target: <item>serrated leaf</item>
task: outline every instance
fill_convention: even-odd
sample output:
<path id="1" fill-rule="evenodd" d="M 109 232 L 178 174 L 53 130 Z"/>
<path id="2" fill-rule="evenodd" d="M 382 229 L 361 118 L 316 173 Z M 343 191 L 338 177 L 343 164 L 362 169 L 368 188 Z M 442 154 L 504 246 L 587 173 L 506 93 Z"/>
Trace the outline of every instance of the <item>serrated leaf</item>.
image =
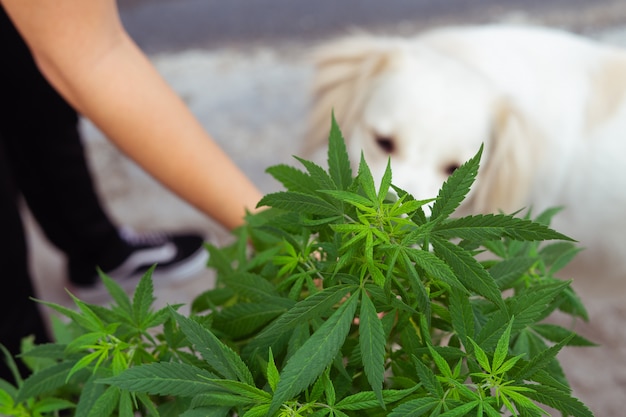
<path id="1" fill-rule="evenodd" d="M 428 397 L 418 398 L 419 399 L 410 400 L 395 408 L 392 411 L 387 417 L 419 417 L 424 415 L 438 405 L 440 400 L 434 398 Z"/>
<path id="2" fill-rule="evenodd" d="M 31 349 L 25 352 L 21 353 L 21 356 L 29 357 L 42 358 L 52 359 L 59 360 L 63 358 L 66 347 L 66 345 L 55 343 L 43 343 L 45 344 L 36 345 Z"/>
<path id="3" fill-rule="evenodd" d="M 117 304 L 121 310 L 129 319 L 131 318 L 132 310 L 130 299 L 126 292 L 116 281 L 112 279 L 102 271 L 102 270 L 98 268 L 98 273 L 105 287 L 113 299 Z"/>
<path id="4" fill-rule="evenodd" d="M 544 363 L 542 369 L 537 370 L 528 378 L 533 381 L 545 385 L 551 386 L 557 389 L 572 393 L 564 372 L 556 358 L 551 360 L 547 359 Z M 526 328 L 521 331 L 517 339 L 512 347 L 515 354 L 523 355 L 528 362 L 538 356 L 542 357 L 546 355 L 546 351 L 550 348 L 540 336 L 530 330 L 530 328 Z"/>
<path id="5" fill-rule="evenodd" d="M 459 337 L 464 346 L 468 346 L 468 338 L 474 338 L 475 334 L 475 320 L 474 313 L 469 298 L 466 293 L 455 289 L 452 289 L 450 293 L 450 302 L 449 309 L 452 326 L 455 332 Z"/>
<path id="6" fill-rule="evenodd" d="M 70 296 L 74 302 L 79 308 L 81 312 L 82 323 L 88 324 L 87 329 L 93 331 L 107 331 L 106 326 L 102 319 L 94 310 L 91 305 L 80 300 L 72 294 L 70 292 Z"/>
<path id="7" fill-rule="evenodd" d="M 587 322 L 589 321 L 589 316 L 587 311 L 580 297 L 576 294 L 572 288 L 566 288 L 559 296 L 560 300 L 558 300 L 558 309 L 574 317 L 578 317 Z"/>
<path id="8" fill-rule="evenodd" d="M 342 221 L 344 217 L 340 215 L 336 215 L 338 216 L 334 216 L 312 220 L 307 218 L 301 218 L 300 222 L 303 226 L 312 227 L 322 226 L 327 224 L 331 224 Z"/>
<path id="9" fill-rule="evenodd" d="M 135 290 L 133 298 L 133 318 L 135 323 L 143 329 L 150 315 L 151 308 L 155 299 L 154 294 L 154 289 L 152 279 L 152 274 L 156 266 L 155 264 L 142 276 Z"/>
<path id="10" fill-rule="evenodd" d="M 279 164 L 266 169 L 267 174 L 268 173 L 283 185 L 287 191 L 292 191 L 307 194 L 314 194 L 316 189 L 319 188 L 316 183 L 311 177 L 310 175 L 294 167 L 283 164 Z"/>
<path id="11" fill-rule="evenodd" d="M 382 395 L 382 391 L 385 368 L 385 351 L 386 341 L 382 323 L 377 313 L 374 305 L 365 291 L 361 291 L 361 302 L 359 328 L 359 339 L 364 370 L 370 385 L 380 401 L 380 405 L 385 408 Z"/>
<path id="12" fill-rule="evenodd" d="M 513 368 L 525 355 L 521 354 L 510 358 L 503 363 L 498 369 L 498 373 L 502 374 L 507 372 Z"/>
<path id="13" fill-rule="evenodd" d="M 431 369 L 425 364 L 420 360 L 413 356 L 413 361 L 415 365 L 417 374 L 421 383 L 424 387 L 430 394 L 436 398 L 443 398 L 444 394 L 443 388 L 441 384 Z"/>
<path id="14" fill-rule="evenodd" d="M 226 392 L 211 392 L 198 395 L 193 398 L 192 407 L 196 408 L 217 407 L 240 407 L 255 404 L 255 400 L 241 396 Z"/>
<path id="15" fill-rule="evenodd" d="M 534 324 L 532 329 L 546 339 L 552 342 L 558 343 L 567 338 L 568 340 L 567 346 L 591 347 L 598 346 L 597 344 L 572 331 L 555 324 L 546 323 Z"/>
<path id="16" fill-rule="evenodd" d="M 476 342 L 486 350 L 491 350 L 495 347 L 500 336 L 504 331 L 508 325 L 510 320 L 508 312 L 503 310 L 500 310 L 490 315 L 488 320 L 482 327 L 476 337 Z M 515 322 L 518 324 L 519 320 Z"/>
<path id="17" fill-rule="evenodd" d="M 462 398 L 466 401 L 477 400 L 481 400 L 481 395 L 475 391 L 469 388 L 471 387 L 474 388 L 473 384 L 468 386 L 464 383 L 460 382 L 457 380 L 449 378 L 446 382 L 454 387 L 458 392 L 461 398 Z M 462 361 L 459 361 L 457 367 L 460 369 L 463 364 Z M 454 371 L 457 373 L 457 370 Z"/>
<path id="18" fill-rule="evenodd" d="M 544 350 L 538 354 L 533 355 L 529 361 L 517 372 L 515 373 L 514 377 L 520 379 L 525 379 L 531 377 L 536 372 L 545 368 L 557 355 L 563 347 L 567 345 L 574 335 L 572 333 L 571 335 L 562 340 L 558 343 Z"/>
<path id="19" fill-rule="evenodd" d="M 412 214 L 411 219 L 413 222 L 419 226 L 421 226 L 427 223 L 426 216 L 422 206 L 436 200 L 435 197 L 427 200 L 419 200 L 419 208 Z M 392 184 L 391 187 L 395 192 L 398 196 L 406 202 L 417 201 L 413 196 L 404 190 Z"/>
<path id="20" fill-rule="evenodd" d="M 381 184 L 380 182 L 377 198 L 378 196 L 378 201 L 382 202 L 388 195 L 391 184 L 392 178 L 391 163 L 388 157 L 387 164 L 385 170 L 381 179 Z"/>
<path id="21" fill-rule="evenodd" d="M 106 385 L 98 382 L 101 376 L 91 375 L 82 388 L 79 400 L 76 406 L 75 415 L 80 416 L 87 415 L 88 413 L 93 407 L 95 403 L 102 395 L 107 387 Z"/>
<path id="22" fill-rule="evenodd" d="M 540 408 L 533 402 L 528 398 L 519 392 L 525 392 L 534 391 L 527 387 L 511 386 L 507 386 L 502 388 L 501 393 L 508 397 L 515 403 L 516 407 L 520 412 L 521 416 L 540 416 L 545 415 L 549 416 L 550 414 Z"/>
<path id="23" fill-rule="evenodd" d="M 481 401 L 477 400 L 464 404 L 460 405 L 445 412 L 439 415 L 439 417 L 461 417 L 465 416 L 472 410 L 477 407 L 480 402 Z"/>
<path id="24" fill-rule="evenodd" d="M 368 233 L 371 227 L 367 224 L 353 223 L 349 223 L 345 224 L 337 224 L 331 225 L 331 229 L 336 232 L 345 234 L 349 234 L 354 233 L 356 234 L 364 232 Z M 349 246 L 351 245 L 345 244 L 342 246 Z"/>
<path id="25" fill-rule="evenodd" d="M 120 390 L 116 387 L 112 386 L 107 388 L 101 396 L 99 396 L 85 417 L 109 417 L 117 407 L 120 396 Z"/>
<path id="26" fill-rule="evenodd" d="M 357 176 L 357 180 L 362 189 L 369 200 L 375 203 L 378 203 L 376 188 L 374 180 L 371 171 L 364 158 L 363 153 L 361 153 L 361 157 Z"/>
<path id="27" fill-rule="evenodd" d="M 64 410 L 75 408 L 75 404 L 73 402 L 63 399 L 51 397 L 47 397 L 40 400 L 34 405 L 33 410 L 33 414 L 41 413 L 38 415 L 45 415 L 49 413 L 53 413 Z"/>
<path id="28" fill-rule="evenodd" d="M 328 144 L 328 156 L 327 161 L 331 178 L 340 190 L 345 190 L 349 188 L 353 180 L 351 165 L 346 147 L 345 141 L 333 113 L 331 119 L 331 126 Z"/>
<path id="29" fill-rule="evenodd" d="M 555 215 L 562 211 L 564 207 L 560 207 L 556 207 L 548 208 L 535 217 L 535 221 L 545 225 L 549 225 Z M 529 209 L 525 216 L 526 218 L 530 218 L 533 213 Z"/>
<path id="30" fill-rule="evenodd" d="M 327 201 L 319 197 L 312 195 L 296 192 L 283 191 L 285 192 L 278 192 L 265 195 L 259 202 L 257 206 L 268 206 L 290 211 L 300 213 L 324 216 L 334 216 L 342 214 L 336 207 Z"/>
<path id="31" fill-rule="evenodd" d="M 343 344 L 348 333 L 355 313 L 358 300 L 358 296 L 353 294 L 336 310 L 288 361 L 281 373 L 280 380 L 272 400 L 269 414 L 276 412 L 282 403 L 297 395 L 314 381 L 332 361 Z"/>
<path id="32" fill-rule="evenodd" d="M 322 383 L 325 397 L 325 401 L 329 406 L 333 407 L 335 403 L 336 399 L 336 392 L 333 383 L 328 376 L 329 372 L 329 368 L 327 368 L 325 372 L 320 376 L 319 380 Z"/>
<path id="33" fill-rule="evenodd" d="M 208 266 L 213 268 L 220 274 L 228 274 L 233 272 L 233 266 L 232 261 L 225 253 L 222 249 L 210 243 L 206 243 L 205 246 L 209 253 L 209 257 Z"/>
<path id="34" fill-rule="evenodd" d="M 227 302 L 232 299 L 235 295 L 232 289 L 225 287 L 220 288 L 215 288 L 207 290 L 200 294 L 196 294 L 196 298 L 191 302 L 191 313 L 200 313 L 205 311 L 214 310 L 218 306 Z"/>
<path id="35" fill-rule="evenodd" d="M 22 402 L 29 398 L 34 398 L 52 391 L 64 385 L 65 385 L 67 376 L 75 362 L 68 361 L 66 362 L 62 362 L 34 373 L 24 380 L 23 384 L 20 388 L 15 402 Z"/>
<path id="36" fill-rule="evenodd" d="M 271 394 L 256 387 L 242 382 L 222 379 L 214 379 L 216 378 L 210 380 L 214 385 L 223 389 L 229 392 L 256 402 L 268 402 L 271 398 Z"/>
<path id="37" fill-rule="evenodd" d="M 66 379 L 69 379 L 72 375 L 80 370 L 85 368 L 89 366 L 93 361 L 97 360 L 95 367 L 97 369 L 100 363 L 105 359 L 108 352 L 100 350 L 96 350 L 81 357 L 74 365 L 68 374 Z"/>
<path id="38" fill-rule="evenodd" d="M 218 389 L 211 381 L 216 375 L 204 369 L 182 363 L 170 362 L 160 362 L 132 367 L 113 377 L 102 379 L 101 382 L 127 390 L 147 393 L 153 395 L 171 395 L 183 397 L 190 397 Z"/>
<path id="39" fill-rule="evenodd" d="M 169 307 L 164 307 L 154 313 L 150 313 L 146 318 L 144 322 L 144 328 L 149 329 L 163 324 L 170 318 Z M 182 306 L 182 304 L 170 306 L 175 310 L 176 310 Z"/>
<path id="40" fill-rule="evenodd" d="M 552 375 L 551 367 L 549 367 L 548 370 L 542 370 L 538 371 L 532 375 L 531 380 L 535 382 L 545 386 L 549 386 L 560 391 L 570 394 L 572 393 L 572 389 L 567 384 L 564 375 Z"/>
<path id="41" fill-rule="evenodd" d="M 126 391 L 121 391 L 120 394 L 118 410 L 118 417 L 135 417 L 132 397 L 130 392 Z"/>
<path id="42" fill-rule="evenodd" d="M 527 393 L 526 396 L 538 402 L 558 410 L 568 416 L 577 417 L 593 417 L 592 412 L 581 402 L 577 399 L 572 397 L 565 392 L 543 385 L 539 387 L 535 385 L 531 385 L 530 387 L 532 391 Z"/>
<path id="43" fill-rule="evenodd" d="M 453 374 L 449 364 L 439 352 L 432 346 L 428 344 L 428 349 L 437 367 L 441 373 L 444 377 L 453 378 Z"/>
<path id="44" fill-rule="evenodd" d="M 268 364 L 266 369 L 266 373 L 269 385 L 272 391 L 276 391 L 275 390 L 280 379 L 279 371 L 276 366 L 271 348 L 270 347 L 269 353 L 269 357 Z"/>
<path id="45" fill-rule="evenodd" d="M 264 303 L 239 303 L 225 308 L 220 312 L 214 316 L 213 328 L 223 332 L 233 339 L 237 339 L 252 333 L 283 313 L 288 309 L 279 305 Z"/>
<path id="46" fill-rule="evenodd" d="M 329 195 L 338 200 L 342 202 L 347 203 L 363 211 L 371 211 L 374 203 L 367 198 L 355 193 L 349 191 L 335 190 L 319 190 L 323 193 Z"/>
<path id="47" fill-rule="evenodd" d="M 529 220 L 502 214 L 487 214 L 485 215 L 473 215 L 441 222 L 436 225 L 432 233 L 447 239 L 458 238 L 479 242 L 499 239 L 505 237 L 515 240 L 526 241 L 561 240 L 567 240 L 572 241 L 572 239 L 564 235 L 553 230 L 542 224 Z"/>
<path id="48" fill-rule="evenodd" d="M 467 290 L 463 283 L 458 279 L 454 271 L 449 264 L 445 262 L 439 257 L 430 252 L 418 249 L 406 248 L 403 251 L 416 265 L 427 273 L 433 279 L 442 281 L 454 288 L 467 293 Z"/>
<path id="49" fill-rule="evenodd" d="M 243 382 L 254 385 L 253 378 L 248 368 L 239 355 L 221 341 L 210 331 L 198 323 L 177 313 L 172 310 L 171 312 L 175 318 L 184 334 L 200 353 L 205 361 L 217 372 L 221 375 L 226 378 Z"/>
<path id="50" fill-rule="evenodd" d="M 385 284 L 386 281 L 380 267 L 382 264 L 374 262 L 370 257 L 366 262 L 367 270 L 369 273 L 375 284 L 382 288 Z"/>
<path id="51" fill-rule="evenodd" d="M 232 414 L 230 414 L 231 407 L 224 407 L 216 406 L 212 407 L 209 406 L 205 407 L 201 407 L 188 410 L 176 417 L 208 417 L 206 416 L 215 417 L 228 417 Z"/>
<path id="52" fill-rule="evenodd" d="M 476 155 L 458 168 L 443 184 L 433 205 L 431 217 L 431 221 L 442 220 L 448 217 L 453 213 L 463 200 L 469 191 L 476 177 L 478 171 L 479 163 L 483 149 L 482 145 Z"/>
<path id="53" fill-rule="evenodd" d="M 508 289 L 536 263 L 538 259 L 531 257 L 512 257 L 514 258 L 503 259 L 487 270 L 494 279 L 501 290 Z"/>
<path id="54" fill-rule="evenodd" d="M 468 339 L 472 346 L 473 350 L 472 352 L 478 363 L 483 369 L 489 373 L 492 373 L 491 365 L 489 361 L 488 357 L 482 347 L 477 344 L 473 339 L 469 338 Z"/>
<path id="55" fill-rule="evenodd" d="M 123 311 L 119 306 L 106 307 L 96 304 L 87 304 L 91 310 L 103 323 L 107 329 L 110 329 L 112 324 L 118 326 L 123 323 L 127 324 L 132 323 L 132 320 L 129 313 Z"/>
<path id="56" fill-rule="evenodd" d="M 377 398 L 377 394 L 372 391 L 363 391 L 348 396 L 344 398 L 334 406 L 337 409 L 351 411 L 363 410 L 380 406 Z M 415 391 L 420 385 L 416 385 L 415 387 L 402 390 L 383 390 L 382 394 L 385 404 L 390 404 L 401 400 Z"/>
<path id="57" fill-rule="evenodd" d="M 460 247 L 455 245 L 450 242 L 433 237 L 431 242 L 436 255 L 445 261 L 455 273 L 457 277 L 465 287 L 484 297 L 492 302 L 502 309 L 506 309 L 501 293 L 494 280 L 476 259 Z"/>
<path id="58" fill-rule="evenodd" d="M 335 189 L 338 188 L 330 176 L 323 168 L 316 164 L 311 161 L 301 158 L 295 157 L 300 163 L 304 165 L 307 170 L 316 184 L 315 190 L 320 189 Z"/>
<path id="59" fill-rule="evenodd" d="M 542 318 L 546 309 L 549 308 L 549 304 L 571 284 L 567 281 L 555 281 L 547 284 L 536 285 L 528 291 L 507 299 L 508 308 L 510 315 L 516 317 L 515 329 L 518 329 L 535 323 L 538 319 Z"/>
<path id="60" fill-rule="evenodd" d="M 570 242 L 555 242 L 542 248 L 539 253 L 541 257 L 548 266 L 549 264 L 549 274 L 554 274 L 563 268 L 579 253 L 584 249 Z"/>
<path id="61" fill-rule="evenodd" d="M 268 337 L 273 338 L 282 333 L 310 320 L 317 318 L 329 311 L 331 307 L 342 300 L 355 286 L 340 285 L 327 288 L 315 294 L 314 294 L 299 302 L 260 333 L 257 338 L 261 338 Z"/>
<path id="62" fill-rule="evenodd" d="M 510 342 L 511 331 L 514 320 L 514 317 L 512 317 L 508 325 L 498 341 L 494 354 L 492 364 L 492 369 L 494 373 L 497 373 L 500 367 L 504 362 L 508 355 Z"/>
<path id="63" fill-rule="evenodd" d="M 485 411 L 486 412 L 488 417 L 501 417 L 502 415 L 499 411 L 495 409 L 492 405 L 487 402 L 483 402 L 483 406 Z M 534 417 L 532 416 L 523 416 L 526 417 Z"/>
<path id="64" fill-rule="evenodd" d="M 102 329 L 102 324 L 99 319 L 95 322 L 90 318 L 84 317 L 83 314 L 71 309 L 52 302 L 48 302 L 41 300 L 35 300 L 39 303 L 48 307 L 69 318 L 74 322 L 85 329 L 91 331 L 98 331 Z M 74 300 L 81 301 L 74 297 L 70 293 L 70 295 Z"/>
<path id="65" fill-rule="evenodd" d="M 327 385 L 328 377 L 328 373 L 331 367 L 328 367 L 325 371 L 310 388 L 307 393 L 307 400 L 309 403 L 316 402 L 320 401 L 320 400 L 325 393 L 325 386 Z"/>
<path id="66" fill-rule="evenodd" d="M 429 323 L 431 319 L 431 305 L 428 293 L 415 267 L 406 251 L 400 248 L 398 248 L 401 260 L 407 272 L 409 280 L 414 291 L 418 307 L 426 318 Z"/>
<path id="67" fill-rule="evenodd" d="M 402 201 L 402 203 L 395 206 L 389 211 L 390 216 L 399 217 L 406 214 L 412 214 L 420 210 L 425 205 L 435 200 L 433 199 L 418 200 L 412 199 L 407 199 L 406 201 Z"/>
<path id="68" fill-rule="evenodd" d="M 336 409 L 350 411 L 365 410 L 369 408 L 379 407 L 379 404 L 377 396 L 373 391 L 363 391 L 350 395 L 338 402 L 335 406 Z M 420 385 L 415 385 L 414 387 L 401 390 L 383 390 L 382 393 L 385 404 L 390 404 L 399 401 L 414 392 Z"/>
<path id="69" fill-rule="evenodd" d="M 253 407 L 247 411 L 245 413 L 242 417 L 266 417 L 268 414 L 269 409 L 271 404 L 267 403 L 269 404 L 264 404 L 258 405 Z"/>
<path id="70" fill-rule="evenodd" d="M 233 290 L 238 295 L 256 302 L 269 302 L 279 304 L 282 306 L 294 305 L 292 301 L 282 299 L 273 284 L 263 277 L 259 275 L 247 272 L 242 272 L 238 271 L 221 277 L 222 280 L 227 284 L 229 289 Z"/>

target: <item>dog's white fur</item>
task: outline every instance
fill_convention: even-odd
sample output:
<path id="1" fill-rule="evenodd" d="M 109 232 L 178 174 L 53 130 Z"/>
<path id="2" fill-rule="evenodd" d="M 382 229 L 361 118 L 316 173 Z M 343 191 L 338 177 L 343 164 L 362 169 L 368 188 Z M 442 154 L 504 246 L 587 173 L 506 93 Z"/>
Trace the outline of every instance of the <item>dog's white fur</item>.
<path id="1" fill-rule="evenodd" d="M 549 207 L 565 207 L 552 224 L 554 228 L 580 241 L 595 265 L 614 264 L 613 270 L 626 276 L 626 74 L 626 52 L 557 30 L 499 25 L 437 29 L 412 38 L 359 35 L 351 36 L 320 46 L 315 55 L 314 97 L 308 144 L 311 149 L 327 138 L 330 115 L 333 110 L 346 139 L 352 161 L 357 163 L 362 151 L 375 177 L 380 179 L 390 156 L 394 183 L 419 198 L 432 198 L 451 171 L 476 153 L 483 142 L 485 147 L 477 181 L 461 209 L 462 213 L 514 211 L 527 207 L 536 214 Z"/>

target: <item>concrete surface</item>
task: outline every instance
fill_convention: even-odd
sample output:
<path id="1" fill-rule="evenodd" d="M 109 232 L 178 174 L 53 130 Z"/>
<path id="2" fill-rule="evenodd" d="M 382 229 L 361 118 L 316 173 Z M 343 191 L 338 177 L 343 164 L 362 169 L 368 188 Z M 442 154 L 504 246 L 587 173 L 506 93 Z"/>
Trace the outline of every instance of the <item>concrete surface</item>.
<path id="1" fill-rule="evenodd" d="M 510 15 L 523 15 L 540 16 L 542 20 L 561 21 L 576 29 L 583 29 L 590 26 L 607 25 L 619 21 L 620 15 L 613 12 L 614 8 L 621 7 L 618 0 L 389 0 L 327 0 L 305 1 L 281 0 L 118 0 L 123 19 L 131 34 L 143 49 L 150 53 L 195 48 L 206 48 L 267 43 L 276 44 L 288 39 L 307 42 L 336 34 L 352 26 L 366 27 L 370 30 L 405 30 L 411 33 L 415 28 L 449 22 L 484 22 Z"/>
<path id="2" fill-rule="evenodd" d="M 176 2 L 156 1 L 150 4 L 137 0 L 127 0 L 122 8 L 130 31 L 141 36 L 156 67 L 184 99 L 206 128 L 265 193 L 280 188 L 264 171 L 268 166 L 283 162 L 294 163 L 291 156 L 299 153 L 307 106 L 307 83 L 311 73 L 305 55 L 313 45 L 346 29 L 340 23 L 323 33 L 317 32 L 309 37 L 261 36 L 246 44 L 238 37 L 204 47 L 201 39 L 159 47 L 151 44 L 142 24 L 148 25 L 156 31 L 155 45 L 159 44 L 158 22 L 151 20 L 159 13 L 140 17 L 141 6 L 171 10 Z M 626 331 L 623 324 L 626 317 L 625 282 L 576 281 L 592 316 L 591 324 L 576 324 L 576 328 L 603 346 L 592 349 L 567 349 L 560 358 L 573 384 L 575 393 L 592 408 L 597 417 L 623 416 L 622 398 L 626 390 Z M 121 223 L 139 228 L 172 230 L 189 229 L 202 230 L 217 242 L 225 242 L 229 237 L 220 227 L 164 189 L 119 153 L 88 121 L 83 121 L 85 141 L 99 188 L 113 217 Z M 488 13 L 451 11 L 421 18 L 414 16 L 395 23 L 389 20 L 371 26 L 381 33 L 410 33 L 436 24 L 511 21 L 547 24 L 566 28 L 609 42 L 626 46 L 626 5 L 621 1 L 555 2 L 560 7 L 527 9 L 515 6 L 523 2 L 512 2 L 512 7 L 498 7 L 497 2 L 489 2 Z M 72 305 L 64 289 L 63 257 L 43 239 L 35 223 L 28 219 L 28 231 L 32 253 L 32 267 L 41 299 Z M 176 283 L 156 282 L 158 305 L 186 302 L 212 285 L 213 274 L 208 269 L 186 281 Z M 102 297 L 87 301 L 106 302 Z"/>

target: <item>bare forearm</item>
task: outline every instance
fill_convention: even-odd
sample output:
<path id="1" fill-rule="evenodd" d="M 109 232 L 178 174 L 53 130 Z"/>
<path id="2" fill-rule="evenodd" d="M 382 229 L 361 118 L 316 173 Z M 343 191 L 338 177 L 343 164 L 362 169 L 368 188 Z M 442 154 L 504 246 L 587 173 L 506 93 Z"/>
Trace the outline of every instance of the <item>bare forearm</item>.
<path id="1" fill-rule="evenodd" d="M 103 130 L 105 134 L 127 154 L 156 178 L 186 200 L 230 229 L 241 224 L 245 207 L 253 210 L 260 197 L 258 191 L 207 134 L 179 97 L 173 92 L 143 55 L 129 40 L 113 50 L 90 72 L 90 76 L 74 82 L 67 96 L 72 97 L 77 108 Z M 103 78 L 107 83 L 102 85 Z"/>
<path id="2" fill-rule="evenodd" d="M 27 41 L 43 73 L 67 100 L 101 129 L 123 151 L 169 188 L 229 229 L 242 224 L 245 207 L 252 210 L 261 196 L 256 188 L 231 161 L 208 135 L 186 106 L 165 82 L 145 56 L 129 38 L 119 22 L 114 2 L 107 0 L 54 0 L 1 0 Z"/>

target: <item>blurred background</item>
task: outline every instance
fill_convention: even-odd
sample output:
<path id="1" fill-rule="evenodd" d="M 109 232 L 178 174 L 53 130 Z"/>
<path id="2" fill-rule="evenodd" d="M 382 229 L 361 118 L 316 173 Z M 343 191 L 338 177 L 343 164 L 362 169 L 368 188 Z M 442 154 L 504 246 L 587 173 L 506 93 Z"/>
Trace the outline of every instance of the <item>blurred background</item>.
<path id="1" fill-rule="evenodd" d="M 287 0 L 230 0 L 226 2 L 215 0 L 122 0 L 118 2 L 128 30 L 143 49 L 150 53 L 193 48 L 222 48 L 226 46 L 246 46 L 292 42 L 309 42 L 340 34 L 350 27 L 356 27 L 387 32 L 411 34 L 428 26 L 455 23 L 479 23 L 515 19 L 526 19 L 547 24 L 565 26 L 576 31 L 587 31 L 623 23 L 624 7 L 616 0 L 448 0 L 392 0 L 383 2 L 374 0 L 318 0 L 314 2 Z"/>
<path id="2" fill-rule="evenodd" d="M 124 23 L 131 35 L 207 129 L 264 193 L 275 191 L 280 187 L 264 170 L 277 163 L 297 164 L 291 155 L 300 155 L 308 105 L 308 84 L 311 74 L 308 52 L 320 42 L 356 30 L 385 34 L 413 35 L 423 30 L 442 25 L 506 22 L 560 27 L 601 41 L 626 47 L 626 2 L 622 0 L 484 0 L 328 0 L 306 1 L 284 0 L 120 0 L 119 5 Z M 595 277 L 579 277 L 573 282 L 591 314 L 591 323 L 567 323 L 602 346 L 598 348 L 566 349 L 561 358 L 576 395 L 589 405 L 597 417 L 623 416 L 622 398 L 626 391 L 626 282 L 603 282 Z M 160 186 L 115 149 L 86 119 L 82 125 L 90 162 L 107 207 L 117 221 L 140 229 L 201 230 L 207 234 L 207 239 L 221 245 L 229 240 L 228 233 Z M 43 238 L 36 224 L 29 220 L 28 228 L 32 254 L 32 269 L 37 281 L 40 298 L 70 306 L 72 302 L 65 291 L 64 260 Z M 207 270 L 181 283 L 155 282 L 158 305 L 188 302 L 212 285 L 212 272 Z M 106 298 L 94 294 L 93 302 L 106 302 Z"/>

